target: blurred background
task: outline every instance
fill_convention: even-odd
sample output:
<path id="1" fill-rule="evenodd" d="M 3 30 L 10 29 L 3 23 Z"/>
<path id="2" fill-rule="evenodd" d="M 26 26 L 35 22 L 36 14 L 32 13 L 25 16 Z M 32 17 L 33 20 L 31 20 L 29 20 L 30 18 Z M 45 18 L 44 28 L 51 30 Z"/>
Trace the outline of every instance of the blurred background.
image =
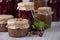
<path id="1" fill-rule="evenodd" d="M 44 3 L 42 1 L 44 1 L 45 1 L 45 5 L 43 6 L 51 7 L 53 12 L 55 13 L 52 15 L 53 19 L 53 21 L 60 21 L 60 0 L 43 0 L 39 0 L 42 2 L 42 3 L 39 4 L 41 7 L 43 4 Z M 32 2 L 36 1 L 35 4 L 37 2 L 38 3 L 37 0 L 23 0 L 23 2 L 34 1 Z M 41 4 L 42 5 L 40 5 L 40 4 Z"/>
<path id="2" fill-rule="evenodd" d="M 35 5 L 34 5 L 36 10 L 40 7 L 46 7 L 44 6 L 49 7 L 51 7 L 54 14 L 52 16 L 52 21 L 60 21 L 60 0 L 0 0 L 0 14 L 11 14 L 15 17 L 18 17 L 18 10 L 15 8 L 17 8 L 17 4 L 20 2 L 26 2 L 30 1 L 35 3 Z"/>

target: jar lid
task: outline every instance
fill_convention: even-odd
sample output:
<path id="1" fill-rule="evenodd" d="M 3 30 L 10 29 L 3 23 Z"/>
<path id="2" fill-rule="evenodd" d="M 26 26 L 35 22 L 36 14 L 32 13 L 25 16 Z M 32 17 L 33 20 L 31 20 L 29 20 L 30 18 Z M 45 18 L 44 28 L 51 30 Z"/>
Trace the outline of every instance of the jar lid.
<path id="1" fill-rule="evenodd" d="M 6 21 L 13 18 L 13 16 L 11 15 L 0 15 L 0 24 L 6 24 L 8 22 Z"/>
<path id="2" fill-rule="evenodd" d="M 0 19 L 8 19 L 14 17 L 11 15 L 0 15 Z"/>
<path id="3" fill-rule="evenodd" d="M 29 28 L 29 21 L 26 19 L 18 18 L 13 19 L 8 20 L 7 24 L 8 23 L 7 27 L 11 29 L 15 29 L 20 28 L 20 29 Z"/>
<path id="4" fill-rule="evenodd" d="M 18 10 L 34 10 L 34 3 L 32 2 L 22 2 L 18 3 L 17 11 Z"/>
<path id="5" fill-rule="evenodd" d="M 51 7 L 41 7 L 39 8 L 38 9 L 38 14 L 45 15 L 52 15 L 53 13 Z"/>

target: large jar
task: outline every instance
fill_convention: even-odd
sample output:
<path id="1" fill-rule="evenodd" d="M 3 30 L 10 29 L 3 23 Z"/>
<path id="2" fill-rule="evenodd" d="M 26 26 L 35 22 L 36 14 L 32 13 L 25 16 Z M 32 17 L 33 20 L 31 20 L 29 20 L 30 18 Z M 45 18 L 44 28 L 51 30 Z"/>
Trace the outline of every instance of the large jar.
<path id="1" fill-rule="evenodd" d="M 16 19 L 18 16 L 18 12 L 17 8 L 16 10 L 17 6 L 18 3 L 24 1 L 22 0 L 13 0 L 13 5 L 14 7 L 13 11 L 14 13 L 13 14 Z"/>
<path id="2" fill-rule="evenodd" d="M 17 19 L 18 18 L 13 19 L 8 20 L 8 23 L 7 21 L 8 25 L 7 25 L 9 36 L 14 37 L 22 37 L 27 36 L 28 32 L 29 24 L 29 20 L 20 18 Z"/>
<path id="3" fill-rule="evenodd" d="M 38 14 L 39 20 L 43 21 L 44 22 L 50 27 L 51 26 L 52 16 L 52 12 L 50 7 L 41 7 L 39 8 L 38 9 Z"/>
<path id="4" fill-rule="evenodd" d="M 18 17 L 21 18 L 19 17 L 24 18 L 25 18 L 29 20 L 30 21 L 30 25 L 33 21 L 33 15 L 34 11 L 33 13 L 34 7 L 34 3 L 32 2 L 27 2 L 25 3 L 21 2 L 23 3 L 18 3 L 18 8 L 17 6 L 18 12 Z"/>
<path id="5" fill-rule="evenodd" d="M 4 32 L 8 31 L 6 27 L 7 23 L 8 20 L 13 18 L 13 16 L 11 15 L 0 15 L 0 32 Z"/>

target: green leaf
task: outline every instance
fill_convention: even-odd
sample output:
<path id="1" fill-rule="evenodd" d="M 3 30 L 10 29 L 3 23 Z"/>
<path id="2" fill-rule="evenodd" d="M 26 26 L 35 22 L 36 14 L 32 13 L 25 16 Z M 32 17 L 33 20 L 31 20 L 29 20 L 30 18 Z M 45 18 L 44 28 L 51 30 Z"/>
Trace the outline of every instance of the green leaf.
<path id="1" fill-rule="evenodd" d="M 39 29 L 43 30 L 48 28 L 46 24 L 42 21 L 38 20 L 38 14 L 36 14 L 38 13 L 34 14 L 34 21 L 32 27 L 34 29 Z"/>

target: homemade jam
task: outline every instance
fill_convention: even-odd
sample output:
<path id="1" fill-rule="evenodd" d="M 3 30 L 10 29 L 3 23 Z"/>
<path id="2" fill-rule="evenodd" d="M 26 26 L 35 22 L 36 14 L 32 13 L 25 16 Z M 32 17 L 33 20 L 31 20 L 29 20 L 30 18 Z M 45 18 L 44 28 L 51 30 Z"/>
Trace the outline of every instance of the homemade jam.
<path id="1" fill-rule="evenodd" d="M 0 15 L 0 32 L 4 32 L 8 31 L 6 27 L 7 24 L 7 20 L 12 19 L 14 17 L 11 15 Z"/>
<path id="2" fill-rule="evenodd" d="M 39 8 L 38 9 L 38 14 L 39 20 L 43 21 L 44 22 L 50 27 L 51 26 L 52 16 L 52 12 L 50 7 L 41 7 Z"/>
<path id="3" fill-rule="evenodd" d="M 22 37 L 27 36 L 28 32 L 29 24 L 29 20 L 20 18 L 17 18 L 13 19 L 8 20 L 7 24 L 8 23 L 7 27 L 8 29 L 9 36 L 14 37 Z"/>
<path id="4" fill-rule="evenodd" d="M 24 18 L 25 18 L 29 20 L 31 24 L 32 21 L 33 23 L 33 15 L 34 11 L 33 13 L 34 5 L 34 3 L 32 2 L 28 2 L 24 3 L 18 3 L 18 8 L 17 6 L 18 12 L 18 17 L 21 18 L 19 17 Z"/>

